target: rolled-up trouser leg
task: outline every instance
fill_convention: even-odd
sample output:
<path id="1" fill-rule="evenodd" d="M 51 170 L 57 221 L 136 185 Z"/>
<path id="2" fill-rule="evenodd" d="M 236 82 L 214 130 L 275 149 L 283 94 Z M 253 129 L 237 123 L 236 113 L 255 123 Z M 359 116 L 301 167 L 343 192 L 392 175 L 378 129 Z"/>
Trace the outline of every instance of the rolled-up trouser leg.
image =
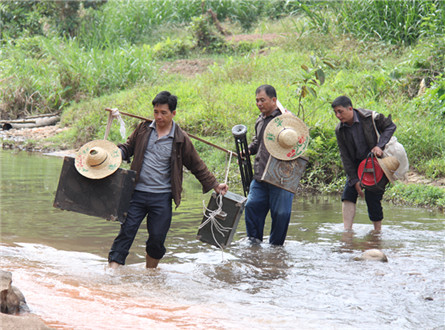
<path id="1" fill-rule="evenodd" d="M 366 191 L 365 189 L 365 200 L 367 205 L 368 215 L 370 220 L 374 222 L 375 221 L 382 221 L 383 219 L 383 209 L 381 203 L 383 197 L 384 191 L 380 192 Z"/>

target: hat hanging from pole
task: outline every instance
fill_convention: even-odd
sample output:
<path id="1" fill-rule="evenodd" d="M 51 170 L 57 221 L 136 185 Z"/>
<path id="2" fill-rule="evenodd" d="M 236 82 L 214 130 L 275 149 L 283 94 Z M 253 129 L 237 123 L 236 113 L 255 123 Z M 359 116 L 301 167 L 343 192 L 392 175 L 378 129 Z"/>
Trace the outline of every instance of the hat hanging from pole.
<path id="1" fill-rule="evenodd" d="M 280 160 L 292 160 L 297 158 L 302 155 L 307 148 L 309 140 L 309 130 L 302 120 L 290 113 L 285 113 L 272 119 L 266 127 L 264 133 L 264 143 L 267 150 L 272 156 Z"/>
<path id="2" fill-rule="evenodd" d="M 95 140 L 87 143 L 80 148 L 75 157 L 75 167 L 80 174 L 91 179 L 102 179 L 114 173 L 119 167 L 122 161 L 121 151 L 115 144 L 107 140 Z"/>
<path id="3" fill-rule="evenodd" d="M 389 157 L 381 158 L 377 158 L 378 162 L 384 173 L 390 182 L 392 183 L 396 180 L 394 176 L 394 173 L 398 168 L 400 164 L 396 157 L 392 156 L 387 156 Z"/>

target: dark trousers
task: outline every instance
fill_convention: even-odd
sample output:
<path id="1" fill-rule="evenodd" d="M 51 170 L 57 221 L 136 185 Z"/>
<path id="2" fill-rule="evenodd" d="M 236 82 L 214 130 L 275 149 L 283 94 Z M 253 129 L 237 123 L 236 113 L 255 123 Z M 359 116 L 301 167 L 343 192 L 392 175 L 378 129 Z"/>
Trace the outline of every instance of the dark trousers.
<path id="1" fill-rule="evenodd" d="M 375 192 L 365 189 L 365 199 L 367 206 L 368 214 L 370 221 L 379 221 L 383 220 L 383 209 L 381 203 L 383 197 L 384 191 L 379 192 Z M 345 200 L 356 203 L 358 196 L 357 189 L 356 191 L 355 186 L 350 186 L 347 180 L 342 196 L 342 202 Z"/>
<path id="2" fill-rule="evenodd" d="M 121 226 L 120 231 L 113 243 L 108 258 L 109 262 L 114 261 L 120 264 L 125 264 L 125 260 L 129 253 L 130 248 L 136 236 L 138 230 L 145 216 L 147 215 L 147 224 L 148 238 L 146 242 L 146 251 L 149 256 L 155 259 L 160 259 L 164 256 L 166 249 L 164 245 L 168 231 L 170 227 L 172 216 L 172 193 L 151 193 L 139 191 L 134 191 L 130 204 L 126 220 Z"/>

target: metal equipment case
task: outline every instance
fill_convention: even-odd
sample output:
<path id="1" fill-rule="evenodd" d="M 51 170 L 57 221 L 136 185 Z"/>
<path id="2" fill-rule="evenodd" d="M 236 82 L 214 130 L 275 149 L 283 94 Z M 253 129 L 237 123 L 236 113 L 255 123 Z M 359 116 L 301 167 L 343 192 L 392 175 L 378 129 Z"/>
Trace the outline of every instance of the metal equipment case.
<path id="1" fill-rule="evenodd" d="M 65 157 L 53 206 L 60 209 L 65 210 L 72 211 L 88 215 L 95 216 L 123 223 L 125 220 L 130 201 L 134 188 L 136 175 L 136 171 L 126 170 L 120 168 L 111 175 L 102 179 L 90 179 L 83 176 L 79 173 L 75 167 L 73 157 Z"/>
<path id="2" fill-rule="evenodd" d="M 308 162 L 308 158 L 301 156 L 293 160 L 287 161 L 279 160 L 270 155 L 265 170 L 261 179 L 266 182 L 293 193 L 296 193 L 300 180 L 306 168 Z"/>
<path id="3" fill-rule="evenodd" d="M 227 247 L 232 241 L 242 214 L 244 210 L 247 199 L 246 197 L 228 191 L 223 197 L 222 204 L 222 209 L 220 213 L 215 216 L 215 221 L 217 221 L 219 225 L 229 229 L 226 231 L 219 232 L 210 221 L 204 225 L 198 231 L 197 237 L 200 241 L 214 245 L 221 248 Z M 217 195 L 214 191 L 210 199 L 207 209 L 213 211 L 218 208 L 216 199 Z M 209 211 L 206 211 L 202 221 L 201 225 L 205 223 L 209 215 Z"/>

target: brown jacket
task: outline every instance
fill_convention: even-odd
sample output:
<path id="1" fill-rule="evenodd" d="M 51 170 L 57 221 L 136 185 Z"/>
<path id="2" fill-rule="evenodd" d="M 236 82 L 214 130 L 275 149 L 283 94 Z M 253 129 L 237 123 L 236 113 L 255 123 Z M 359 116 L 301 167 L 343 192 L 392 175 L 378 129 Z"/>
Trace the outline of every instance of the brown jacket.
<path id="1" fill-rule="evenodd" d="M 171 186 L 173 199 L 177 208 L 180 204 L 182 191 L 183 171 L 183 165 L 201 182 L 204 194 L 217 186 L 218 182 L 212 173 L 208 169 L 204 162 L 202 161 L 187 134 L 176 124 L 172 148 L 171 161 Z M 123 151 L 123 160 L 130 160 L 130 157 L 134 156 L 131 166 L 131 170 L 137 171 L 136 183 L 139 179 L 139 175 L 144 159 L 144 154 L 146 150 L 149 137 L 153 129 L 149 127 L 150 122 L 141 122 L 123 145 L 122 143 L 117 146 Z"/>

